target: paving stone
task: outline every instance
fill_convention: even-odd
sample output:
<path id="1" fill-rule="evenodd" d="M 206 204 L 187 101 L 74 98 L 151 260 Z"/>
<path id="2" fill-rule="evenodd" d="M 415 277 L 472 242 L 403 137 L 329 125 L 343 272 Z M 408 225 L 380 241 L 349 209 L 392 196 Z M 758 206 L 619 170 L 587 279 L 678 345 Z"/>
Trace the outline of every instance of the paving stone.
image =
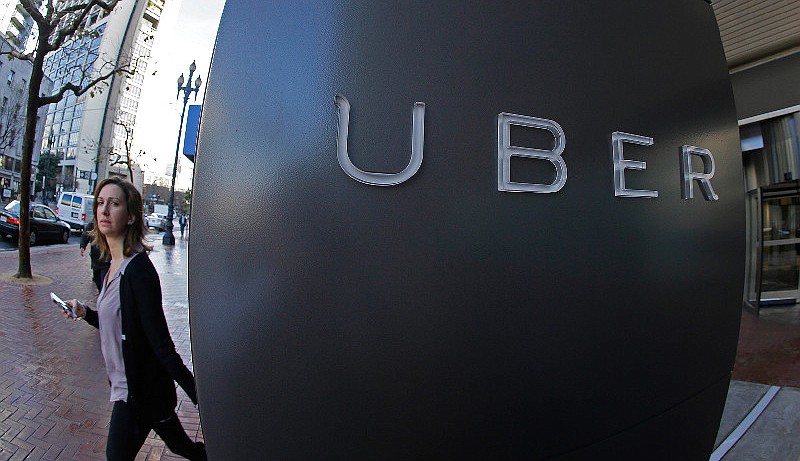
<path id="1" fill-rule="evenodd" d="M 757 316 L 745 310 L 742 315 L 737 355 L 732 377 L 737 380 L 790 387 L 800 387 L 800 320 L 797 319 L 800 306 L 795 306 L 791 308 L 783 309 L 785 315 L 777 316 L 769 308 L 762 309 L 763 315 Z"/>
<path id="2" fill-rule="evenodd" d="M 98 293 L 92 282 L 88 256 L 81 257 L 77 246 L 54 245 L 32 248 L 33 272 L 53 279 L 49 285 L 23 286 L 0 281 L 0 306 L 5 307 L 0 329 L 0 461 L 16 459 L 53 461 L 100 460 L 105 458 L 106 437 L 112 405 L 108 400 L 108 385 L 96 330 L 80 322 L 66 321 L 48 298 L 52 290 L 66 299 L 76 298 L 93 303 Z M 800 388 L 800 322 L 778 322 L 775 315 L 759 318 L 744 310 L 733 379 L 764 384 Z M 177 239 L 175 247 L 162 247 L 159 233 L 152 241 L 154 248 L 150 256 L 161 277 L 163 302 L 166 318 L 177 349 L 187 365 L 192 368 L 190 334 L 188 319 L 188 241 Z M 800 392 L 793 389 L 784 389 L 763 420 L 724 459 L 771 459 L 784 461 L 786 456 L 798 456 L 797 442 L 791 442 L 788 451 L 773 446 L 769 454 L 752 448 L 761 444 L 755 437 L 760 434 L 787 434 L 787 440 L 793 440 L 799 427 L 792 413 L 778 410 L 785 407 L 797 412 Z M 179 405 L 177 411 L 190 437 L 202 441 L 203 435 L 198 410 L 178 388 Z M 136 459 L 142 461 L 169 461 L 181 459 L 170 452 L 152 431 Z M 721 437 L 730 432 L 750 407 L 726 409 L 728 423 L 722 422 Z M 0 273 L 14 273 L 17 268 L 17 251 L 2 251 L 0 255 Z M 746 385 L 734 383 L 728 400 L 735 403 L 737 394 L 750 388 Z"/>
<path id="3" fill-rule="evenodd" d="M 65 299 L 76 298 L 93 305 L 98 292 L 92 282 L 88 256 L 81 257 L 77 246 L 32 247 L 31 258 L 34 273 L 53 279 L 49 285 L 25 286 L 0 281 L 0 303 L 4 308 L 4 315 L 0 329 L 0 461 L 22 459 L 29 460 L 105 460 L 106 438 L 112 405 L 108 400 L 109 390 L 96 330 L 80 321 L 66 321 L 49 299 L 50 290 Z M 150 256 L 161 277 L 165 315 L 179 353 L 191 369 L 191 349 L 188 316 L 187 263 L 189 242 L 178 239 L 174 248 L 161 246 L 160 234 L 152 237 L 153 250 Z M 203 440 L 198 410 L 179 387 L 178 392 L 180 418 L 186 421 L 187 433 L 196 440 Z M 137 459 L 154 461 L 183 459 L 173 455 L 152 431 Z M 18 265 L 17 251 L 0 251 L 0 273 L 15 273 Z"/>

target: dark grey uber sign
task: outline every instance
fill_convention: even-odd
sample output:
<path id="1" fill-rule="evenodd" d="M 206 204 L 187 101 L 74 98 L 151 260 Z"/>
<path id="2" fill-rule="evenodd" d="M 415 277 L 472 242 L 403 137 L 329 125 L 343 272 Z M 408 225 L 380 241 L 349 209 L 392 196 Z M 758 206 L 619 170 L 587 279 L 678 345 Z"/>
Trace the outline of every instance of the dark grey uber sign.
<path id="1" fill-rule="evenodd" d="M 731 89 L 713 12 L 706 1 L 507 1 L 503 2 L 247 1 L 228 1 L 219 31 L 198 146 L 191 234 L 189 288 L 193 351 L 204 433 L 211 459 L 340 460 L 591 459 L 706 460 L 711 450 L 724 403 L 736 346 L 743 280 L 744 208 L 737 130 Z"/>

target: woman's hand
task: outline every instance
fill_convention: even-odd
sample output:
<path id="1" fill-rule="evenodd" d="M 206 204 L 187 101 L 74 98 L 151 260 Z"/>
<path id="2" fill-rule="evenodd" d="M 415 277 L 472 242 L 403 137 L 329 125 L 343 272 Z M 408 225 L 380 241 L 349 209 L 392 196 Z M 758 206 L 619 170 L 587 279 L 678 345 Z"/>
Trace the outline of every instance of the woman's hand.
<path id="1" fill-rule="evenodd" d="M 66 303 L 71 308 L 73 312 L 76 316 L 75 320 L 81 319 L 85 317 L 86 313 L 86 307 L 80 303 L 77 299 L 67 300 Z M 65 313 L 65 318 L 69 319 L 71 318 L 68 313 Z"/>

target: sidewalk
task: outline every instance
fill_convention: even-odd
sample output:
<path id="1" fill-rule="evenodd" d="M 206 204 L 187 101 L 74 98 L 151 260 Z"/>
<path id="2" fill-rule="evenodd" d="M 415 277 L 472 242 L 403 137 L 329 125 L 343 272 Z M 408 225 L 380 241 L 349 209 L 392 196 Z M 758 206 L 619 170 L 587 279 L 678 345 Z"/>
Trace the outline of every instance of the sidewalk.
<path id="1" fill-rule="evenodd" d="M 48 298 L 51 290 L 66 299 L 76 298 L 93 302 L 97 292 L 91 281 L 88 256 L 81 258 L 75 245 L 32 248 L 33 272 L 53 280 L 47 285 L 19 286 L 0 280 L 0 306 L 4 306 L 0 334 L 0 460 L 105 460 L 105 441 L 111 410 L 105 373 L 96 330 L 82 322 L 67 322 Z M 800 306 L 782 310 L 764 311 L 760 318 L 743 311 L 738 352 L 727 402 L 715 448 L 714 461 L 800 461 Z M 191 347 L 189 338 L 187 277 L 188 273 L 188 242 L 177 238 L 175 247 L 162 247 L 160 234 L 152 234 L 154 250 L 149 256 L 160 273 L 166 317 L 177 349 L 191 369 Z M 203 439 L 197 410 L 179 388 L 179 415 L 190 436 L 196 440 Z M 177 460 L 152 433 L 136 460 Z M 17 251 L 0 252 L 0 274 L 17 272 Z"/>
<path id="2" fill-rule="evenodd" d="M 724 457 L 712 457 L 712 461 L 745 461 L 762 460 L 767 461 L 800 460 L 800 305 L 789 307 L 761 309 L 761 315 L 757 317 L 749 311 L 743 311 L 736 359 L 733 372 L 733 377 L 715 448 L 722 446 L 718 454 L 724 452 Z"/>
<path id="3" fill-rule="evenodd" d="M 710 461 L 791 461 L 800 460 L 800 388 L 775 386 L 732 380 L 715 447 L 715 451 Z"/>
<path id="4" fill-rule="evenodd" d="M 76 245 L 33 247 L 31 256 L 33 273 L 52 279 L 51 283 L 35 286 L 20 286 L 0 280 L 0 306 L 4 307 L 0 333 L 0 460 L 104 460 L 107 430 L 112 406 L 108 401 L 109 390 L 96 330 L 82 321 L 66 321 L 48 297 L 51 290 L 65 299 L 77 298 L 94 304 L 97 292 L 91 278 L 88 253 L 82 258 Z M 164 308 L 173 340 L 185 363 L 192 369 L 188 319 L 187 267 L 188 245 L 177 233 L 175 248 L 161 247 L 161 234 L 151 234 L 153 249 L 150 256 L 161 278 Z M 178 414 L 191 439 L 203 440 L 197 409 L 178 387 Z M 178 460 L 152 432 L 136 461 Z M 18 263 L 16 251 L 0 252 L 0 274 L 16 273 Z"/>

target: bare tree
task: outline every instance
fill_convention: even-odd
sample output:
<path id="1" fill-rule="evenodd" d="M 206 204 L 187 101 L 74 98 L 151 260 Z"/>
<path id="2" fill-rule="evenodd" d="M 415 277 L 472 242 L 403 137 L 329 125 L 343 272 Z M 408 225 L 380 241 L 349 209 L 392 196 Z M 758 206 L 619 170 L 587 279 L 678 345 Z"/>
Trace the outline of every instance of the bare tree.
<path id="1" fill-rule="evenodd" d="M 70 42 L 70 40 L 95 33 L 85 27 L 85 20 L 92 10 L 99 8 L 107 13 L 112 11 L 121 0 L 88 0 L 67 2 L 60 0 L 20 0 L 20 4 L 34 20 L 36 31 L 36 47 L 30 54 L 14 50 L 0 51 L 11 59 L 20 59 L 28 61 L 32 64 L 32 72 L 28 88 L 27 107 L 25 119 L 20 185 L 19 262 L 16 277 L 32 279 L 30 256 L 30 218 L 29 213 L 31 180 L 31 165 L 35 143 L 36 128 L 39 109 L 62 100 L 67 92 L 72 92 L 76 97 L 102 89 L 109 78 L 116 74 L 126 73 L 133 74 L 130 63 L 108 62 L 100 64 L 96 62 L 92 68 L 80 70 L 81 78 L 70 80 L 54 90 L 51 95 L 40 95 L 45 59 L 49 54 L 59 50 Z"/>
<path id="2" fill-rule="evenodd" d="M 24 128 L 25 116 L 20 98 L 12 96 L 11 101 L 5 96 L 0 104 L 0 150 L 10 149 L 17 145 L 21 134 Z"/>
<path id="3" fill-rule="evenodd" d="M 124 152 L 120 152 L 114 151 L 110 160 L 110 165 L 125 164 L 128 170 L 129 176 L 131 183 L 134 183 L 132 163 L 135 163 L 136 158 L 140 157 L 146 153 L 141 150 L 136 154 L 134 155 L 132 151 L 133 137 L 133 133 L 134 127 L 132 123 L 120 119 L 114 120 L 114 125 L 122 128 L 125 133 L 125 139 L 123 145 Z"/>

